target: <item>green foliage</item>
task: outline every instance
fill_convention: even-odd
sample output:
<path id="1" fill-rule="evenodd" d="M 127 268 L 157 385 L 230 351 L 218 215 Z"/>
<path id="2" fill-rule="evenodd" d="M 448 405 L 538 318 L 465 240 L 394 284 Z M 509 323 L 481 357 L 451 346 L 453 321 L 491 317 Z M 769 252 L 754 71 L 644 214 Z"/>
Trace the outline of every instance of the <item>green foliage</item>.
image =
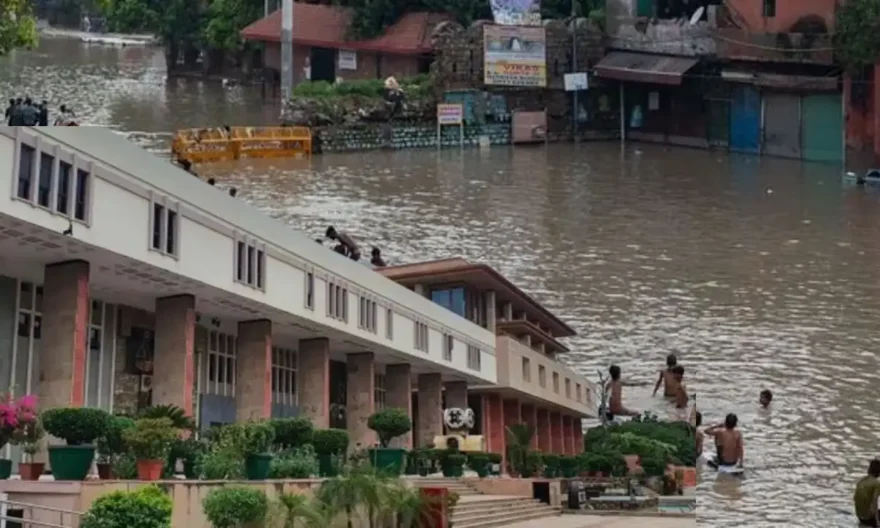
<path id="1" fill-rule="evenodd" d="M 119 480 L 134 480 L 138 478 L 137 466 L 135 457 L 131 452 L 127 451 L 110 461 L 111 464 L 112 472 Z"/>
<path id="2" fill-rule="evenodd" d="M 525 424 L 515 424 L 510 426 L 506 427 L 506 436 L 507 456 L 508 464 L 513 472 L 525 476 L 532 474 L 537 469 L 536 464 L 540 462 L 540 458 L 529 460 L 529 448 L 535 432 L 532 426 Z"/>
<path id="3" fill-rule="evenodd" d="M 211 451 L 199 457 L 197 464 L 197 471 L 205 480 L 238 480 L 244 478 L 244 459 L 240 454 L 228 449 L 217 450 Z"/>
<path id="4" fill-rule="evenodd" d="M 277 456 L 271 461 L 270 478 L 275 479 L 303 479 L 310 478 L 318 474 L 319 469 L 318 462 L 314 449 L 311 445 L 306 445 L 300 448 L 288 451 Z"/>
<path id="5" fill-rule="evenodd" d="M 267 421 L 255 421 L 242 424 L 236 424 L 229 427 L 239 427 L 243 430 L 240 435 L 241 442 L 239 447 L 243 456 L 247 457 L 251 455 L 264 454 L 270 452 L 275 438 L 275 430 L 271 423 Z"/>
<path id="6" fill-rule="evenodd" d="M 848 0 L 838 4 L 836 15 L 834 43 L 838 60 L 851 71 L 866 66 L 875 64 L 880 56 L 880 3 L 875 0 Z"/>
<path id="7" fill-rule="evenodd" d="M 468 466 L 480 476 L 483 477 L 488 473 L 490 462 L 488 454 L 484 453 L 468 453 L 467 460 Z"/>
<path id="8" fill-rule="evenodd" d="M 407 412 L 398 408 L 386 408 L 375 413 L 370 416 L 367 424 L 370 429 L 376 432 L 380 442 L 381 447 L 387 448 L 392 440 L 409 432 L 412 428 L 412 422 Z"/>
<path id="9" fill-rule="evenodd" d="M 140 460 L 165 460 L 172 444 L 178 437 L 178 431 L 173 427 L 171 419 L 165 418 L 141 418 L 136 421 L 134 428 L 125 429 L 122 433 L 123 440 L 130 449 L 135 457 Z"/>
<path id="10" fill-rule="evenodd" d="M 324 81 L 315 81 L 299 83 L 292 89 L 292 96 L 311 99 L 340 98 L 357 98 L 378 99 L 384 97 L 384 80 L 376 79 L 343 81 L 338 83 L 331 83 Z M 406 97 L 410 99 L 418 99 L 432 95 L 433 87 L 432 78 L 428 75 L 418 75 L 413 77 L 400 80 L 398 82 Z"/>
<path id="11" fill-rule="evenodd" d="M 174 405 L 160 405 L 146 408 L 138 415 L 139 418 L 156 419 L 165 418 L 169 420 L 174 428 L 191 430 L 195 428 L 195 422 L 187 415 L 183 409 Z"/>
<path id="12" fill-rule="evenodd" d="M 0 4 L 0 56 L 4 55 L 17 48 L 26 48 L 35 47 L 37 40 L 36 21 L 32 11 L 32 2 L 28 0 L 3 0 Z"/>
<path id="13" fill-rule="evenodd" d="M 329 525 L 332 519 L 332 514 L 328 512 L 319 504 L 312 501 L 306 496 L 302 494 L 284 494 L 279 497 L 279 501 L 282 507 L 283 513 L 283 526 L 290 528 L 301 526 L 307 526 L 317 528 Z"/>
<path id="14" fill-rule="evenodd" d="M 209 5 L 206 17 L 206 23 L 202 30 L 202 36 L 208 47 L 219 50 L 230 51 L 240 51 L 243 47 L 244 43 L 240 36 L 240 32 L 243 28 L 259 19 L 263 16 L 264 5 L 262 0 L 212 0 Z"/>
<path id="15" fill-rule="evenodd" d="M 55 437 L 64 439 L 68 445 L 77 445 L 90 444 L 105 434 L 111 417 L 107 412 L 100 409 L 82 407 L 80 408 L 57 408 L 44 411 L 41 416 L 45 430 Z"/>
<path id="16" fill-rule="evenodd" d="M 80 526 L 84 528 L 167 528 L 171 526 L 172 499 L 154 484 L 129 492 L 118 491 L 102 496 L 96 500 L 82 518 Z"/>
<path id="17" fill-rule="evenodd" d="M 267 496 L 260 489 L 241 486 L 228 486 L 211 490 L 202 502 L 203 510 L 207 518 L 214 528 L 233 528 L 252 523 L 257 524 L 263 522 L 268 514 L 269 504 Z"/>
<path id="18" fill-rule="evenodd" d="M 282 449 L 296 449 L 311 443 L 313 438 L 314 430 L 314 424 L 307 418 L 301 417 L 286 419 L 273 419 L 269 421 L 275 432 L 275 437 L 274 441 L 275 445 Z"/>
<path id="19" fill-rule="evenodd" d="M 687 466 L 695 466 L 697 454 L 694 428 L 686 422 L 661 422 L 654 415 L 647 414 L 625 423 L 593 428 L 587 431 L 584 437 L 585 450 L 610 449 L 619 451 L 624 455 L 651 455 L 658 450 L 664 452 L 669 462 Z"/>
<path id="20" fill-rule="evenodd" d="M 198 461 L 199 457 L 207 452 L 208 446 L 204 441 L 198 439 L 193 435 L 187 438 L 179 438 L 172 444 L 171 451 L 171 457 L 175 460 L 181 460 L 185 463 L 194 463 Z"/>
<path id="21" fill-rule="evenodd" d="M 122 454 L 126 451 L 127 447 L 123 437 L 124 432 L 135 427 L 135 421 L 129 417 L 121 416 L 110 416 L 108 420 L 107 428 L 104 435 L 97 439 L 97 447 L 98 453 L 102 460 L 108 462 L 112 462 L 112 458 Z"/>
<path id="22" fill-rule="evenodd" d="M 313 439 L 312 443 L 318 455 L 339 455 L 345 453 L 348 448 L 350 440 L 348 432 L 341 429 L 320 429 L 314 431 Z"/>
<path id="23" fill-rule="evenodd" d="M 622 454 L 618 451 L 607 449 L 586 452 L 577 456 L 577 464 L 579 470 L 592 473 L 599 472 L 611 476 L 623 476 L 627 474 L 627 467 L 626 462 Z"/>

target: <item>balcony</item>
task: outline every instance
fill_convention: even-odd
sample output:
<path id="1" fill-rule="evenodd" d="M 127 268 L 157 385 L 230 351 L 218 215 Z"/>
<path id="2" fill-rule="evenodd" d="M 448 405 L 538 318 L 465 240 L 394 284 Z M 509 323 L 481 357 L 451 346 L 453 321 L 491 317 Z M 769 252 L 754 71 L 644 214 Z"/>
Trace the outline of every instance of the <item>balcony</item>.
<path id="1" fill-rule="evenodd" d="M 498 376 L 497 383 L 499 390 L 514 392 L 516 397 L 523 401 L 531 401 L 551 407 L 560 407 L 583 416 L 595 416 L 597 408 L 595 402 L 595 385 L 580 374 L 523 343 L 509 336 L 498 335 L 496 346 L 496 356 Z"/>
<path id="2" fill-rule="evenodd" d="M 745 61 L 834 65 L 832 36 L 827 34 L 773 33 L 753 33 L 736 28 L 720 28 L 713 31 L 718 58 Z"/>

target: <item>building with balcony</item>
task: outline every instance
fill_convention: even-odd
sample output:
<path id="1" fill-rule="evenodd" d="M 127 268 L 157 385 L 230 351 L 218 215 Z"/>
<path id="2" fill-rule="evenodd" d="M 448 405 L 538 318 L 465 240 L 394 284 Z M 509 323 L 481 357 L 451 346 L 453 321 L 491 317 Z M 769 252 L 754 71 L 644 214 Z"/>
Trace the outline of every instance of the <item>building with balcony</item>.
<path id="1" fill-rule="evenodd" d="M 707 2 L 686 2 L 682 0 L 608 0 L 606 4 L 606 25 L 609 35 L 609 54 L 594 67 L 595 75 L 620 82 L 625 132 L 628 139 L 693 146 L 818 161 L 841 162 L 844 157 L 843 133 L 829 135 L 828 131 L 843 129 L 843 107 L 839 85 L 840 71 L 834 64 L 832 38 L 836 0 L 817 0 L 777 4 L 776 0 L 711 0 Z"/>
<path id="2" fill-rule="evenodd" d="M 497 370 L 495 383 L 475 384 L 467 388 L 467 402 L 477 415 L 476 433 L 485 435 L 489 451 L 505 453 L 505 428 L 511 424 L 526 423 L 537 429 L 533 447 L 542 451 L 569 454 L 580 452 L 582 441 L 581 418 L 597 416 L 593 383 L 560 360 L 570 350 L 560 339 L 576 335 L 570 327 L 488 265 L 470 263 L 461 258 L 387 267 L 377 271 L 495 335 L 495 363 Z M 465 397 L 463 393 L 452 406 L 463 405 Z M 447 405 L 452 394 L 446 390 Z"/>

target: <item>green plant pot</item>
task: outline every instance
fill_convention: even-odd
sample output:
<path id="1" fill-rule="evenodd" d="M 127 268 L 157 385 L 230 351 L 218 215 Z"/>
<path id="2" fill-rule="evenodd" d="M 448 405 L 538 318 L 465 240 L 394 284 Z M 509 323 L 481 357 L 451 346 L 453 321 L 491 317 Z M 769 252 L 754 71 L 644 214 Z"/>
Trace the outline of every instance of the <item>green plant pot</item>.
<path id="1" fill-rule="evenodd" d="M 453 464 L 445 464 L 442 469 L 443 476 L 446 477 L 458 478 L 463 476 L 463 465 Z"/>
<path id="2" fill-rule="evenodd" d="M 55 480 L 60 480 L 81 481 L 85 479 L 90 471 L 95 454 L 95 447 L 90 445 L 68 446 L 66 445 L 48 446 L 49 461 L 51 468 L 52 474 Z"/>
<path id="3" fill-rule="evenodd" d="M 198 478 L 197 470 L 196 466 L 196 462 L 192 461 L 185 461 L 183 464 L 183 469 L 184 475 L 187 480 L 197 480 Z"/>
<path id="4" fill-rule="evenodd" d="M 376 448 L 368 450 L 370 461 L 374 468 L 392 476 L 400 476 L 404 465 L 406 454 L 406 450 L 397 448 Z"/>
<path id="5" fill-rule="evenodd" d="M 561 469 L 563 478 L 573 478 L 577 476 L 577 468 L 573 467 L 569 467 L 571 468 L 565 468 Z"/>
<path id="6" fill-rule="evenodd" d="M 270 472 L 270 468 L 273 455 L 269 454 L 256 454 L 254 455 L 249 455 L 245 460 L 245 475 L 248 480 L 264 480 L 268 479 Z"/>
<path id="7" fill-rule="evenodd" d="M 8 479 L 11 475 L 12 471 L 12 461 L 9 459 L 0 459 L 0 480 L 4 480 Z"/>
<path id="8" fill-rule="evenodd" d="M 475 471 L 480 478 L 484 478 L 488 476 L 489 474 L 489 469 L 488 465 L 484 466 L 478 466 L 475 470 Z"/>
<path id="9" fill-rule="evenodd" d="M 543 472 L 543 476 L 546 478 L 557 478 L 558 474 L 558 469 L 556 468 L 544 468 Z"/>
<path id="10" fill-rule="evenodd" d="M 339 473 L 339 466 L 333 461 L 334 455 L 326 454 L 320 454 L 317 456 L 319 465 L 319 473 L 321 477 L 336 477 Z"/>

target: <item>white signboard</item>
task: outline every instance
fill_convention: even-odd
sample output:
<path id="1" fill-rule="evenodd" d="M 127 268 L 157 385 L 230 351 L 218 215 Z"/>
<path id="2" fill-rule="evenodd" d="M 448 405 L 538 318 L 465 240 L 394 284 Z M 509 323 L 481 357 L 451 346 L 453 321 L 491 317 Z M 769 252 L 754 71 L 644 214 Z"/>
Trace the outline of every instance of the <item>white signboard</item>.
<path id="1" fill-rule="evenodd" d="M 588 90 L 588 80 L 587 73 L 572 73 L 564 74 L 564 86 L 566 91 L 573 91 Z"/>
<path id="2" fill-rule="evenodd" d="M 338 52 L 338 70 L 348 70 L 352 71 L 357 70 L 357 55 L 356 51 L 351 50 L 347 50 L 340 49 Z"/>

